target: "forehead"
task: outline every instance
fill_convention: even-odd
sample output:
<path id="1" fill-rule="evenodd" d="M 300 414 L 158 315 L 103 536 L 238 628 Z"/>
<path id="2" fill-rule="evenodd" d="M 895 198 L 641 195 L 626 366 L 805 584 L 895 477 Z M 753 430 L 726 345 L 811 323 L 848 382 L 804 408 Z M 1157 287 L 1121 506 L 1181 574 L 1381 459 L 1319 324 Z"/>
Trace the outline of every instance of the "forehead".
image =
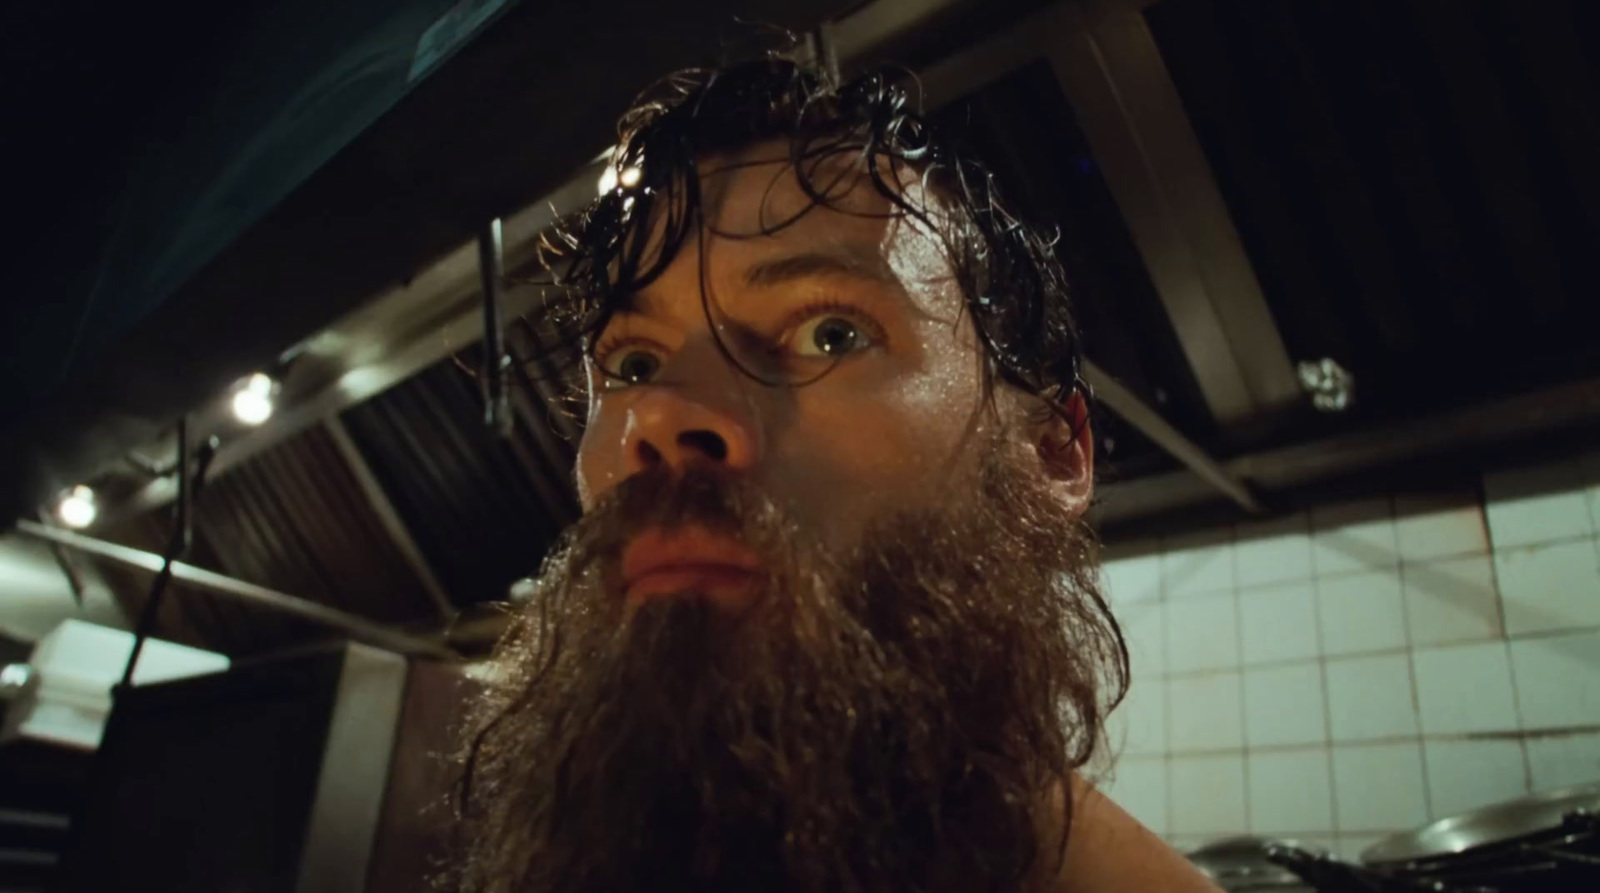
<path id="1" fill-rule="evenodd" d="M 716 230 L 742 235 L 792 228 L 807 229 L 849 225 L 852 235 L 881 233 L 899 209 L 873 182 L 860 150 L 846 150 L 793 163 L 790 142 L 773 140 L 757 143 L 735 152 L 718 154 L 701 159 L 697 167 L 702 199 L 702 210 Z M 880 162 L 877 171 L 886 183 L 895 183 L 896 173 Z M 906 185 L 914 188 L 914 179 L 905 176 Z"/>
<path id="2" fill-rule="evenodd" d="M 794 164 L 789 141 L 758 142 L 739 151 L 707 156 L 698 163 L 697 172 L 705 246 L 698 246 L 698 235 L 676 249 L 666 281 L 646 288 L 636 299 L 650 305 L 678 274 L 698 276 L 699 257 L 705 256 L 710 280 L 742 279 L 754 267 L 791 256 L 824 255 L 864 270 L 869 267 L 903 291 L 922 311 L 953 319 L 960 298 L 940 239 L 934 229 L 940 209 L 927 196 L 916 171 L 878 161 L 876 183 L 860 150 L 847 150 Z M 906 212 L 902 202 L 926 216 L 926 221 Z M 893 189 L 900 202 L 884 193 Z M 658 239 L 665 227 L 654 227 Z"/>

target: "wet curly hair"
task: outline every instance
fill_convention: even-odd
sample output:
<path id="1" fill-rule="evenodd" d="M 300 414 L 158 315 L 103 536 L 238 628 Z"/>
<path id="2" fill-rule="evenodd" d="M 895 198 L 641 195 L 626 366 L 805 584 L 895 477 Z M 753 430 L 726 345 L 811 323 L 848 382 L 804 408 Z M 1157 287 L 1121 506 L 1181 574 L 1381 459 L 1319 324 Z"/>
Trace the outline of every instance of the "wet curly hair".
<path id="1" fill-rule="evenodd" d="M 562 222 L 540 247 L 553 284 L 537 317 L 529 320 L 541 362 L 568 370 L 589 351 L 613 314 L 660 275 L 694 235 L 742 238 L 776 232 L 819 206 L 861 215 L 838 202 L 854 185 L 822 162 L 856 156 L 873 189 L 889 200 L 892 215 L 913 217 L 939 236 L 983 348 L 987 391 L 999 379 L 1038 397 L 1058 415 L 1074 392 L 1088 395 L 1081 378 L 1082 353 L 1067 282 L 1052 238 L 1018 218 L 1003 200 L 993 172 L 944 136 L 922 115 L 916 79 L 904 69 L 882 68 L 839 83 L 811 66 L 776 54 L 722 68 L 680 70 L 653 85 L 621 116 L 607 180 L 616 182 L 581 212 Z M 771 139 L 787 142 L 790 166 L 812 203 L 788 219 L 764 222 L 760 233 L 719 233 L 701 214 L 700 162 Z M 763 379 L 718 342 L 725 356 L 753 378 Z M 906 177 L 917 177 L 925 189 L 905 191 Z"/>

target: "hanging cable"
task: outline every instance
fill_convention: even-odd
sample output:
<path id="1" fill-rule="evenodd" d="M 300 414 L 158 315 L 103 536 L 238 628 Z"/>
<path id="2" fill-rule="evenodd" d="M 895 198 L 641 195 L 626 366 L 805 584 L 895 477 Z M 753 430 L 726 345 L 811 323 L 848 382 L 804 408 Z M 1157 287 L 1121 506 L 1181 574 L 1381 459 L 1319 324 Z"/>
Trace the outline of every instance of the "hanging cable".
<path id="1" fill-rule="evenodd" d="M 130 687 L 145 641 L 153 630 L 162 598 L 172 578 L 174 564 L 183 558 L 193 546 L 193 512 L 204 484 L 207 471 L 221 442 L 213 435 L 196 451 L 191 474 L 191 450 L 189 440 L 188 419 L 185 415 L 178 422 L 178 458 L 175 466 L 178 477 L 178 498 L 176 502 L 174 527 L 163 554 L 163 563 L 152 584 L 136 625 L 134 643 L 118 689 Z"/>
<path id="2" fill-rule="evenodd" d="M 479 264 L 484 313 L 484 336 L 482 370 L 482 382 L 486 424 L 501 437 L 508 437 L 512 429 L 512 417 L 506 390 L 506 376 L 511 360 L 506 350 L 504 323 L 501 296 L 503 273 L 503 253 L 502 224 L 500 218 L 492 218 L 479 233 Z"/>

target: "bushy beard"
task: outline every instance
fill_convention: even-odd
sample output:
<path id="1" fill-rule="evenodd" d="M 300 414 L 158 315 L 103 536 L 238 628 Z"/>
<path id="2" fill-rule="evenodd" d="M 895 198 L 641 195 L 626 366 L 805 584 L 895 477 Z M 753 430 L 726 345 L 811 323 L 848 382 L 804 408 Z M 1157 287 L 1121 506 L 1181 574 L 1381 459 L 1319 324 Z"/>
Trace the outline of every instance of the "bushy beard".
<path id="1" fill-rule="evenodd" d="M 651 890 L 810 891 L 1018 890 L 1060 863 L 1071 817 L 1048 814 L 1049 793 L 1086 762 L 1101 736 L 1103 716 L 1125 687 L 1127 652 L 1096 585 L 1093 537 L 1049 491 L 1042 476 L 997 442 L 986 448 L 973 495 L 936 510 L 898 513 L 869 525 L 857 548 L 840 557 L 812 542 L 778 505 L 748 484 L 707 471 L 644 473 L 628 480 L 570 530 L 541 573 L 537 592 L 496 651 L 491 684 L 469 728 L 462 802 L 464 853 L 450 880 L 462 889 L 498 893 L 578 893 Z M 737 538 L 764 558 L 771 578 L 750 609 L 734 617 L 694 597 L 659 599 L 628 609 L 616 578 L 622 548 L 639 530 L 684 524 Z"/>

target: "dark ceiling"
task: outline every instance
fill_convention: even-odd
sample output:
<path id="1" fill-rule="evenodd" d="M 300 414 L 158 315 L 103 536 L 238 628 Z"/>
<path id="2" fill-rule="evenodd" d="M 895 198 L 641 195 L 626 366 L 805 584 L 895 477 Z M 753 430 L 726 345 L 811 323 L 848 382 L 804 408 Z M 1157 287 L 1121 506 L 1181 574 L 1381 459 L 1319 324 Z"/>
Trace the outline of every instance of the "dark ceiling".
<path id="1" fill-rule="evenodd" d="M 1366 383 L 1356 416 L 1367 421 L 1391 420 L 1424 410 L 1463 405 L 1593 373 L 1600 368 L 1600 302 L 1593 268 L 1600 245 L 1600 5 L 1579 0 L 1460 3 L 1384 0 L 1284 3 L 1273 0 L 1167 0 L 1152 7 L 1147 18 L 1245 242 L 1282 335 L 1295 357 L 1336 357 Z"/>

